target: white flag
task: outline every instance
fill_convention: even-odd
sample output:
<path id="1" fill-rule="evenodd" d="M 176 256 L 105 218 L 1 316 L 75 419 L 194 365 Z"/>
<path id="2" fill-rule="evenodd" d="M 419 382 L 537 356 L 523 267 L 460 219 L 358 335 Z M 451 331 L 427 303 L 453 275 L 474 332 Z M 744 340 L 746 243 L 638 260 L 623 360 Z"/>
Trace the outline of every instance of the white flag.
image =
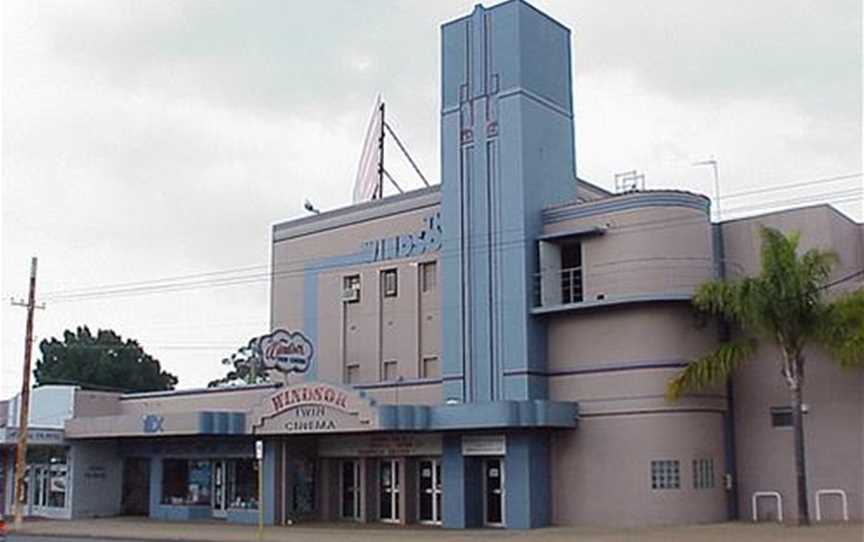
<path id="1" fill-rule="evenodd" d="M 382 128 L 382 117 L 380 110 L 382 100 L 379 94 L 368 126 L 358 166 L 353 192 L 353 202 L 356 203 L 371 200 L 378 186 L 379 177 L 378 168 L 381 157 L 381 150 L 379 146 L 379 139 Z"/>

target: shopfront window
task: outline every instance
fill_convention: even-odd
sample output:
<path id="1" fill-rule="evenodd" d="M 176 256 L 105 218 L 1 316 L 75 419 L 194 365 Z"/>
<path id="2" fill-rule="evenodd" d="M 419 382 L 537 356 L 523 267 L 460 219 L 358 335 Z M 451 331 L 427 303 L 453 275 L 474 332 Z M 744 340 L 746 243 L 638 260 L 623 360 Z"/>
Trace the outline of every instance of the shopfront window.
<path id="1" fill-rule="evenodd" d="M 228 507 L 238 509 L 258 509 L 258 482 L 259 478 L 257 460 L 244 458 L 229 461 L 227 470 L 228 476 Z"/>
<path id="2" fill-rule="evenodd" d="M 34 506 L 39 507 L 62 508 L 66 507 L 66 497 L 68 482 L 67 449 L 63 447 L 39 447 L 29 449 L 27 455 L 27 474 L 26 479 L 34 484 Z M 27 494 L 25 489 L 25 499 Z"/>
<path id="3" fill-rule="evenodd" d="M 310 459 L 296 459 L 294 462 L 295 482 L 293 488 L 293 499 L 294 513 L 298 515 L 311 514 L 315 509 L 315 477 L 316 469 L 315 461 Z"/>
<path id="4" fill-rule="evenodd" d="M 209 460 L 196 460 L 164 459 L 163 464 L 162 489 L 162 503 L 173 505 L 211 505 L 211 481 L 212 465 Z"/>

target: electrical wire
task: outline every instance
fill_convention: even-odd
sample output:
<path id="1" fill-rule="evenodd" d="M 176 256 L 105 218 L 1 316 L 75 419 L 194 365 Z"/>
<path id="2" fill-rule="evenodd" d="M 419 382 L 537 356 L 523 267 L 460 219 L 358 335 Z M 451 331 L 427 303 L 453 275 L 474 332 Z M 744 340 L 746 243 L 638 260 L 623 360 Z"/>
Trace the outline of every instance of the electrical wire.
<path id="1" fill-rule="evenodd" d="M 256 265 L 190 274 L 146 280 L 95 286 L 76 287 L 45 292 L 41 297 L 47 299 L 83 291 L 89 291 L 95 288 L 102 289 L 110 289 L 148 285 L 186 279 L 191 279 L 217 275 L 236 274 L 244 271 L 265 270 L 270 268 L 269 263 Z M 720 200 L 763 192 L 816 184 L 861 177 L 864 173 L 850 174 L 782 185 L 749 191 L 734 193 L 723 196 Z M 734 208 L 727 211 L 731 212 L 737 210 Z"/>
<path id="2" fill-rule="evenodd" d="M 68 290 L 50 292 L 43 295 L 42 299 L 55 303 L 75 300 L 98 299 L 122 295 L 127 296 L 149 293 L 166 293 L 187 290 L 227 286 L 250 285 L 305 272 L 300 266 L 316 259 L 310 258 L 303 260 L 293 260 L 285 271 L 277 271 L 278 267 L 264 272 L 252 272 L 267 269 L 268 265 L 258 265 L 171 277 L 101 286 L 80 287 Z M 837 192 L 815 194 L 771 202 L 728 209 L 727 212 L 771 206 L 806 203 L 818 199 L 829 199 L 836 203 L 857 199 L 860 189 L 850 189 Z M 616 233 L 620 233 L 637 228 L 644 232 L 653 228 L 642 228 L 653 223 L 657 226 L 669 227 L 685 225 L 690 219 L 667 219 L 653 221 L 632 223 L 614 228 Z M 507 247 L 520 247 L 524 245 L 525 237 L 503 241 L 496 241 L 492 243 L 471 243 L 471 248 L 477 250 L 485 250 L 490 246 L 503 249 Z M 448 257 L 448 251 L 438 251 L 438 258 Z M 232 275 L 219 278 L 203 278 L 217 275 Z M 705 223 L 701 218 L 693 220 L 693 223 Z M 838 178 L 826 178 L 821 181 L 832 181 Z M 189 280 L 198 278 L 203 280 Z"/>

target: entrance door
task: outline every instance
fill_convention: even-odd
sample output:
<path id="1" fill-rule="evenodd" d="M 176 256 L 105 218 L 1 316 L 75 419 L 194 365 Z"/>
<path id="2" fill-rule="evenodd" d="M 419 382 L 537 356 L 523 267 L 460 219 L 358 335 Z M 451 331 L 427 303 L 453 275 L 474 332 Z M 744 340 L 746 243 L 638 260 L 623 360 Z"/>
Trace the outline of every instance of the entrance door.
<path id="1" fill-rule="evenodd" d="M 124 461 L 123 484 L 121 502 L 124 515 L 134 515 L 145 516 L 149 514 L 150 459 L 145 458 L 126 458 Z"/>
<path id="2" fill-rule="evenodd" d="M 419 461 L 419 478 L 418 487 L 419 493 L 418 497 L 419 501 L 419 522 L 426 524 L 441 524 L 441 499 L 442 495 L 441 474 L 441 467 L 439 459 L 425 459 Z"/>
<path id="3" fill-rule="evenodd" d="M 228 462 L 224 460 L 214 460 L 211 468 L 212 476 L 212 486 L 211 490 L 212 498 L 212 517 L 223 518 L 227 517 L 227 489 L 226 482 L 228 478 L 227 474 Z"/>
<path id="4" fill-rule="evenodd" d="M 40 513 L 45 511 L 41 509 L 47 508 L 47 502 L 49 478 L 49 471 L 47 465 L 34 465 L 31 472 L 33 483 L 33 493 L 32 506 L 34 515 L 40 515 Z"/>
<path id="5" fill-rule="evenodd" d="M 488 526 L 504 526 L 504 493 L 505 489 L 504 470 L 504 461 L 501 459 L 487 459 L 483 461 L 484 475 L 484 523 Z"/>
<path id="6" fill-rule="evenodd" d="M 379 481 L 380 492 L 379 505 L 379 516 L 381 521 L 386 522 L 398 522 L 400 518 L 399 515 L 400 484 L 399 471 L 399 460 L 393 459 L 385 459 L 380 462 Z"/>
<path id="7" fill-rule="evenodd" d="M 343 519 L 360 520 L 361 488 L 360 465 L 358 460 L 345 460 L 341 462 L 341 515 Z"/>

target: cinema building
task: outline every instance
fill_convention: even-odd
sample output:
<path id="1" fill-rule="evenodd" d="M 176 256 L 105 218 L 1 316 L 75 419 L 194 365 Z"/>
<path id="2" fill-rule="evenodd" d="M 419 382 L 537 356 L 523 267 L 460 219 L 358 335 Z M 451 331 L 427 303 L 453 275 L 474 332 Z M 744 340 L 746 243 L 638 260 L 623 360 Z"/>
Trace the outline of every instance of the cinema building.
<path id="1" fill-rule="evenodd" d="M 830 206 L 821 205 L 714 223 L 706 196 L 674 190 L 635 190 L 614 194 L 576 177 L 569 30 L 523 1 L 511 0 L 444 24 L 442 28 L 441 131 L 441 184 L 273 225 L 271 329 L 263 344 L 272 364 L 272 385 L 122 395 L 78 390 L 75 411 L 63 426 L 73 490 L 72 517 L 137 513 L 163 519 L 225 518 L 229 521 L 255 522 L 260 508 L 267 524 L 321 521 L 420 523 L 452 528 L 680 524 L 796 515 L 788 392 L 776 369 L 777 352 L 765 345 L 731 385 L 669 401 L 664 397 L 666 382 L 689 361 L 717 346 L 719 324 L 696 314 L 690 303 L 695 287 L 708 280 L 757 273 L 760 225 L 801 232 L 803 247 L 826 247 L 839 253 L 838 280 L 864 268 L 864 228 Z M 862 425 L 864 373 L 842 370 L 815 351 L 809 352 L 806 429 L 811 506 L 826 519 L 840 518 L 844 500 L 851 520 L 864 519 Z M 838 282 L 834 289 L 861 287 L 860 278 Z M 255 441 L 264 443 L 260 472 Z"/>

